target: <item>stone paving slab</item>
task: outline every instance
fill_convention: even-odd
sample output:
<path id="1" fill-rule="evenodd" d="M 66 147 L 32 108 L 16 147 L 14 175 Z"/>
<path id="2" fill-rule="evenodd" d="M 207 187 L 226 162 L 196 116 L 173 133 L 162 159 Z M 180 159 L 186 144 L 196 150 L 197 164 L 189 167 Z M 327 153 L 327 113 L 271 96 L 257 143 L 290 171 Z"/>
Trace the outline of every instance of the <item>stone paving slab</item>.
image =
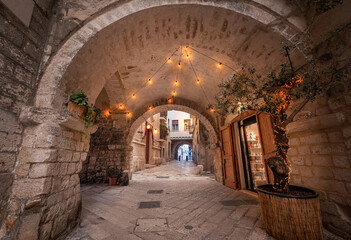
<path id="1" fill-rule="evenodd" d="M 211 175 L 200 176 L 193 174 L 195 167 L 192 162 L 179 162 L 175 161 L 160 166 L 144 170 L 134 174 L 129 186 L 87 185 L 81 185 L 83 207 L 81 224 L 66 240 L 88 240 L 95 239 L 107 240 L 111 239 L 118 240 L 156 240 L 160 239 L 165 240 L 192 240 L 207 239 L 211 240 L 232 239 L 261 239 L 268 240 L 273 239 L 265 231 L 258 202 L 256 198 L 241 191 L 235 191 L 220 184 L 213 179 Z M 160 201 L 160 208 L 139 209 L 140 202 L 154 202 Z M 148 190 L 162 190 L 162 193 L 154 194 L 148 194 Z M 157 178 L 157 176 L 168 176 L 168 178 Z"/>

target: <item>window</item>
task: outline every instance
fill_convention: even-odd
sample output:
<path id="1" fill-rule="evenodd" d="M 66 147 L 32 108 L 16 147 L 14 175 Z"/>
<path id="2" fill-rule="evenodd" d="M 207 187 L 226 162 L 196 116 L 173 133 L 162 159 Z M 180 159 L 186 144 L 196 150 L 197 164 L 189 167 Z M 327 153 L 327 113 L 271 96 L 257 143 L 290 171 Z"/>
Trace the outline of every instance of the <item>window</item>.
<path id="1" fill-rule="evenodd" d="M 178 131 L 179 129 L 178 120 L 172 120 L 172 131 Z"/>

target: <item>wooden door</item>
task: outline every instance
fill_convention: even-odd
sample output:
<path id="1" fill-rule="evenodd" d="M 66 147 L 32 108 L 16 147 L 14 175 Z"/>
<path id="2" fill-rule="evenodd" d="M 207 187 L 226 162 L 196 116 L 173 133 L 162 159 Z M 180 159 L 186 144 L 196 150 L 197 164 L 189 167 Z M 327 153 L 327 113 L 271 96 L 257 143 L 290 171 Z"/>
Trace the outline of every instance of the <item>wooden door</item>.
<path id="1" fill-rule="evenodd" d="M 266 174 L 267 182 L 269 183 L 273 183 L 274 181 L 273 173 L 267 164 L 267 159 L 275 155 L 276 147 L 274 139 L 273 127 L 273 123 L 272 119 L 270 115 L 265 113 L 261 113 L 257 115 L 257 118 L 259 129 L 261 141 L 262 150 L 262 154 L 265 165 Z"/>
<path id="2" fill-rule="evenodd" d="M 235 189 L 237 188 L 237 180 L 235 174 L 234 164 L 234 160 L 233 141 L 232 143 L 233 136 L 232 132 L 231 127 L 229 124 L 228 126 L 222 127 L 221 129 L 221 133 L 222 155 L 222 160 L 223 170 L 224 180 L 224 184 L 229 187 Z"/>
<path id="3" fill-rule="evenodd" d="M 231 135 L 233 150 L 233 163 L 234 173 L 236 189 L 241 189 L 240 173 L 239 166 L 239 162 L 237 145 L 236 140 L 235 131 L 235 127 L 233 122 L 230 126 L 231 126 Z"/>

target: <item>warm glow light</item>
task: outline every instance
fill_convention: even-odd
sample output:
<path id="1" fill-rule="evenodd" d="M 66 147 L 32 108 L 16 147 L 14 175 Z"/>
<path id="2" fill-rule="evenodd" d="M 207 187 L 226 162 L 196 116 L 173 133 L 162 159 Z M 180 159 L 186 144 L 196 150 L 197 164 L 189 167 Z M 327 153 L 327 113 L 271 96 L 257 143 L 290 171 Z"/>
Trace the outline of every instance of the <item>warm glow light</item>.
<path id="1" fill-rule="evenodd" d="M 167 101 L 168 103 L 172 103 L 172 98 L 168 98 Z"/>
<path id="2" fill-rule="evenodd" d="M 212 106 L 210 109 L 211 112 L 214 112 L 215 110 Z"/>
<path id="3" fill-rule="evenodd" d="M 219 62 L 217 66 L 219 68 L 223 67 L 222 66 L 222 62 Z"/>
<path id="4" fill-rule="evenodd" d="M 157 134 L 158 130 L 156 129 L 154 129 L 154 133 Z"/>
<path id="5" fill-rule="evenodd" d="M 136 94 L 132 94 L 132 99 L 135 99 L 136 98 Z"/>
<path id="6" fill-rule="evenodd" d="M 179 67 L 177 68 L 181 68 L 181 63 L 179 62 L 177 66 Z"/>
<path id="7" fill-rule="evenodd" d="M 177 86 L 179 85 L 179 81 L 177 79 L 175 82 L 176 87 Z"/>
<path id="8" fill-rule="evenodd" d="M 172 95 L 175 96 L 176 95 L 176 91 L 172 91 Z"/>
<path id="9" fill-rule="evenodd" d="M 169 57 L 167 61 L 169 63 L 173 62 L 171 61 L 173 60 Z"/>
<path id="10" fill-rule="evenodd" d="M 190 59 L 190 55 L 188 54 L 186 54 L 186 58 L 189 59 Z"/>
<path id="11" fill-rule="evenodd" d="M 148 78 L 148 83 L 151 84 L 152 82 L 151 77 L 149 80 Z"/>
<path id="12" fill-rule="evenodd" d="M 200 80 L 198 78 L 196 82 L 198 84 L 200 84 Z"/>
<path id="13" fill-rule="evenodd" d="M 131 112 L 126 112 L 126 116 L 129 117 L 131 117 L 132 113 L 131 115 Z"/>
<path id="14" fill-rule="evenodd" d="M 148 110 L 152 110 L 152 108 L 154 107 L 150 106 L 149 105 Z"/>
<path id="15" fill-rule="evenodd" d="M 149 129 L 151 128 L 151 125 L 149 124 L 147 124 L 146 128 Z"/>
<path id="16" fill-rule="evenodd" d="M 124 108 L 123 104 L 120 104 L 119 107 L 119 109 L 123 109 Z"/>
<path id="17" fill-rule="evenodd" d="M 110 116 L 111 115 L 111 111 L 108 109 L 104 111 L 104 115 L 106 116 Z"/>

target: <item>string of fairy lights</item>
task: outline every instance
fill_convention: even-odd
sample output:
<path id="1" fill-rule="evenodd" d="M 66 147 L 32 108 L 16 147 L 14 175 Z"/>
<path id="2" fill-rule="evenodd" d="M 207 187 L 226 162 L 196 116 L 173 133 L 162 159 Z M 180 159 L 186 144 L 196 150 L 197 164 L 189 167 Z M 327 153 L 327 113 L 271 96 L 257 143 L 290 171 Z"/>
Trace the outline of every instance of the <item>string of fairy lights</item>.
<path id="1" fill-rule="evenodd" d="M 187 60 L 194 75 L 195 79 L 195 85 L 198 85 L 208 104 L 208 110 L 211 112 L 215 112 L 215 108 L 211 103 L 208 97 L 201 81 L 197 72 L 194 67 L 192 60 L 191 62 L 190 52 L 199 54 L 216 63 L 218 69 L 219 68 L 226 67 L 235 73 L 237 71 L 229 65 L 202 52 L 192 47 L 188 46 L 180 46 L 172 52 L 160 66 L 149 77 L 139 88 L 134 91 L 125 99 L 125 103 L 117 103 L 119 110 L 124 110 L 126 107 L 126 103 L 130 100 L 136 100 L 139 93 L 144 89 L 150 86 L 156 80 L 156 76 L 167 64 L 171 65 L 173 61 L 177 60 L 177 66 L 176 77 L 173 83 L 173 87 L 177 88 L 172 90 L 169 98 L 167 98 L 167 103 L 172 104 L 175 97 L 178 93 L 176 89 L 179 87 L 180 83 L 179 75 L 182 68 L 182 63 L 183 52 L 185 53 L 185 57 Z M 157 134 L 157 129 L 152 127 L 152 123 L 148 123 L 147 119 L 142 115 L 148 125 L 147 126 L 148 129 L 153 128 Z M 125 113 L 128 118 L 132 116 L 131 112 L 127 110 Z M 111 114 L 111 110 L 106 110 L 104 115 L 108 116 Z M 154 106 L 150 105 L 147 108 L 147 110 L 152 110 Z M 179 59 L 176 59 L 176 55 L 179 51 Z"/>

